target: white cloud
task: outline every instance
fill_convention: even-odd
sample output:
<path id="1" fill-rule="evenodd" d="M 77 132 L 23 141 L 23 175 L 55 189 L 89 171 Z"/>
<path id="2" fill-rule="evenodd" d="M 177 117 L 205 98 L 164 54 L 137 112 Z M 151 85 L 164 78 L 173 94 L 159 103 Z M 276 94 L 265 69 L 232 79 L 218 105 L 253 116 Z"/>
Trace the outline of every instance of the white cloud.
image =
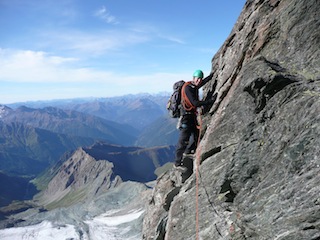
<path id="1" fill-rule="evenodd" d="M 162 72 L 129 74 L 124 71 L 113 72 L 85 67 L 81 67 L 81 63 L 78 59 L 66 58 L 58 56 L 52 56 L 45 52 L 0 50 L 0 102 L 4 103 L 8 103 L 31 100 L 41 100 L 86 97 L 104 97 L 119 96 L 127 94 L 148 93 L 171 92 L 173 83 L 181 79 L 190 80 L 190 72 L 180 72 L 170 73 Z"/>
<path id="2" fill-rule="evenodd" d="M 59 31 L 55 31 L 43 33 L 41 35 L 43 39 L 42 44 L 50 48 L 54 47 L 54 51 L 61 50 L 66 51 L 70 51 L 75 54 L 90 54 L 87 56 L 93 55 L 95 56 L 121 50 L 134 45 L 144 43 L 150 40 L 150 36 L 146 34 L 139 34 L 135 32 L 123 30 L 111 30 L 103 31 L 92 33 L 73 30 L 63 30 Z"/>
<path id="3" fill-rule="evenodd" d="M 143 23 L 134 23 L 136 24 L 132 24 L 132 25 L 130 28 L 131 31 L 141 34 L 146 34 L 162 39 L 172 42 L 180 44 L 185 44 L 185 41 L 181 38 L 175 35 L 167 33 L 163 33 L 157 28 L 149 24 Z"/>
<path id="4" fill-rule="evenodd" d="M 79 64 L 79 60 L 74 58 L 66 58 L 58 56 L 52 56 L 49 54 L 44 52 L 40 52 L 17 50 L 10 50 L 0 49 L 0 81 L 23 83 L 76 83 L 89 84 L 96 83 L 104 85 L 112 84 L 113 88 L 119 88 L 120 91 L 125 89 L 132 92 L 141 92 L 145 91 L 150 92 L 156 92 L 163 91 L 166 89 L 171 89 L 172 83 L 178 79 L 190 76 L 179 73 L 161 73 L 157 72 L 147 75 L 127 75 L 123 73 L 118 73 L 90 68 L 82 67 L 78 67 Z"/>
<path id="5" fill-rule="evenodd" d="M 169 41 L 180 44 L 185 44 L 185 41 L 179 38 L 174 36 L 164 35 L 160 35 L 158 36 Z"/>
<path id="6" fill-rule="evenodd" d="M 21 82 L 72 82 L 81 82 L 90 80 L 93 81 L 99 81 L 109 76 L 111 73 L 105 72 L 94 71 L 88 68 L 79 68 L 75 67 L 75 63 L 77 63 L 79 59 L 71 58 L 66 58 L 58 56 L 52 56 L 44 52 L 27 51 L 19 50 L 2 50 L 0 52 L 0 81 Z"/>
<path id="7" fill-rule="evenodd" d="M 180 44 L 185 44 L 185 41 L 175 33 L 173 34 L 163 31 L 152 25 L 145 23 L 137 22 L 139 23 L 130 23 L 130 26 L 120 26 L 115 29 L 104 28 L 99 30 L 93 29 L 80 30 L 69 28 L 60 28 L 41 30 L 37 30 L 38 32 L 37 40 L 35 43 L 38 49 L 44 49 L 51 52 L 63 51 L 65 53 L 76 55 L 78 56 L 85 55 L 89 58 L 113 53 L 129 53 L 130 47 L 141 46 L 146 43 L 154 43 L 148 47 L 152 46 L 165 45 L 169 43 Z M 107 10 L 101 9 L 99 14 L 101 14 Z M 32 42 L 31 46 L 34 45 L 34 38 L 32 38 Z"/>
<path id="8" fill-rule="evenodd" d="M 119 23 L 117 19 L 112 15 L 111 14 L 106 8 L 107 7 L 103 6 L 95 12 L 94 15 L 98 17 L 104 21 L 110 24 L 117 24 Z"/>

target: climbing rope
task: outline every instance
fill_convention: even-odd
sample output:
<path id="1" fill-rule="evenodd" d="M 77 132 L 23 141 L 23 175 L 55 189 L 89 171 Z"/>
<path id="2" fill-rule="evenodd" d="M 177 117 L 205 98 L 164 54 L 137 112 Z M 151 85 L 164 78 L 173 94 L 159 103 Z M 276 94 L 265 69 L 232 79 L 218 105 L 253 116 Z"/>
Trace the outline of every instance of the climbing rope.
<path id="1" fill-rule="evenodd" d="M 201 134 L 202 122 L 201 116 L 202 112 L 201 113 L 201 107 L 200 109 L 197 115 L 198 115 L 198 120 L 197 129 L 199 130 L 197 142 L 196 159 L 195 158 L 196 164 L 195 163 L 196 170 L 196 240 L 199 240 L 199 175 L 200 159 L 201 153 L 200 138 Z M 183 107 L 188 111 L 192 111 L 192 109 L 195 113 L 198 109 L 193 105 L 187 96 L 185 92 L 185 88 L 192 82 L 186 82 L 183 86 L 181 92 L 182 93 L 181 100 Z"/>
<path id="2" fill-rule="evenodd" d="M 200 161 L 201 151 L 200 140 L 202 124 L 201 113 L 201 111 L 198 116 L 199 116 L 199 120 L 198 124 L 199 132 L 197 143 L 196 158 L 196 197 L 196 240 L 199 240 L 199 173 Z"/>
<path id="3" fill-rule="evenodd" d="M 199 133 L 197 142 L 196 159 L 196 167 L 195 171 L 196 177 L 196 240 L 199 240 L 199 234 L 200 230 L 199 225 L 199 189 L 201 174 L 200 176 L 200 171 L 201 155 L 202 147 L 200 144 L 200 139 L 202 126 L 201 111 L 200 111 L 198 115 L 198 125 Z M 207 191 L 205 187 L 203 185 L 205 193 L 211 206 L 216 214 L 221 217 L 217 210 L 215 209 L 214 204 L 215 203 L 211 202 Z M 219 235 L 222 236 L 222 235 L 218 228 L 216 224 L 215 225 L 216 229 Z"/>

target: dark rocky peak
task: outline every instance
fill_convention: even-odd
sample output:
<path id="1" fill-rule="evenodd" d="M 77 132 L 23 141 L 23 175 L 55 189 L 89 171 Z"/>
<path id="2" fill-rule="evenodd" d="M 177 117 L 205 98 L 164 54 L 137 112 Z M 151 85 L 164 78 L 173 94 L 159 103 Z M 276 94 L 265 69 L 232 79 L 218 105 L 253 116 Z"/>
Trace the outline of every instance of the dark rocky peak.
<path id="1" fill-rule="evenodd" d="M 320 239 L 320 193 L 319 188 L 320 172 L 320 61 L 320 5 L 318 0 L 248 0 L 230 35 L 212 60 L 213 79 L 204 87 L 204 98 L 209 98 L 217 93 L 217 99 L 213 106 L 202 117 L 201 141 L 197 151 L 197 161 L 202 165 L 180 186 L 172 171 L 160 177 L 152 195 L 144 222 L 144 239 L 222 239 L 242 239 L 315 240 Z"/>

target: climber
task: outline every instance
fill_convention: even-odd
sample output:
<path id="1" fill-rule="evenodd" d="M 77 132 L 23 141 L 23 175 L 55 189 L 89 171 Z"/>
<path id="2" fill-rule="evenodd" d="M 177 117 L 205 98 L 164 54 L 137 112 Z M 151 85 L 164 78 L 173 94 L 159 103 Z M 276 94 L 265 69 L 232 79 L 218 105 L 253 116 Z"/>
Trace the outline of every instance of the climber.
<path id="1" fill-rule="evenodd" d="M 176 150 L 175 161 L 174 168 L 181 172 L 186 172 L 187 170 L 186 166 L 183 166 L 183 156 L 189 156 L 194 154 L 196 150 L 199 136 L 199 128 L 197 118 L 197 108 L 203 106 L 209 105 L 214 103 L 215 98 L 204 101 L 199 101 L 199 89 L 210 80 L 212 79 L 213 73 L 203 79 L 203 72 L 200 70 L 196 70 L 193 75 L 192 81 L 186 82 L 183 86 L 181 90 L 181 97 L 182 111 L 181 116 L 179 120 L 178 127 L 180 131 L 180 134 Z"/>

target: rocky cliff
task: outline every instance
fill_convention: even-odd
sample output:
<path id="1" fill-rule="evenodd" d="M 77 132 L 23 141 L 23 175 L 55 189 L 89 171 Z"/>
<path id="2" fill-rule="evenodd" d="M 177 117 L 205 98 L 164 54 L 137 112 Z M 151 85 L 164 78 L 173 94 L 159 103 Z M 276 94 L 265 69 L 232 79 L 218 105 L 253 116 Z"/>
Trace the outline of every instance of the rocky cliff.
<path id="1" fill-rule="evenodd" d="M 202 117 L 201 142 L 197 149 L 196 160 L 200 165 L 190 176 L 179 176 L 172 171 L 160 176 L 150 198 L 143 228 L 143 239 L 211 239 L 260 239 L 320 240 L 320 234 L 320 68 L 320 4 L 318 0 L 248 0 L 245 5 L 230 35 L 212 60 L 213 79 L 204 87 L 204 98 L 210 98 L 213 94 L 218 93 L 217 101 Z"/>

